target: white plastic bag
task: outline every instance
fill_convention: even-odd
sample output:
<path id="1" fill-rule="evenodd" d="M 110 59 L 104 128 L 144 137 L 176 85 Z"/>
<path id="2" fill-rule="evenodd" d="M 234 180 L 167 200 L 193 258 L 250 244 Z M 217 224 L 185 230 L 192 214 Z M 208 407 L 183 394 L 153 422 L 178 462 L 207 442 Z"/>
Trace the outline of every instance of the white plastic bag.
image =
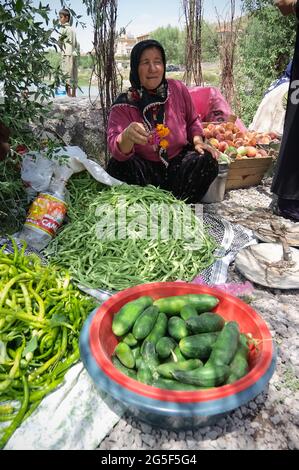
<path id="1" fill-rule="evenodd" d="M 57 156 L 66 157 L 66 164 L 72 171 L 72 173 L 76 173 L 82 171 L 86 169 L 91 175 L 95 179 L 101 183 L 110 186 L 122 184 L 122 182 L 112 177 L 103 169 L 101 165 L 87 158 L 86 153 L 76 146 L 65 146 L 55 153 Z"/>
<path id="2" fill-rule="evenodd" d="M 32 152 L 27 153 L 23 158 L 22 162 L 21 175 L 23 181 L 27 187 L 28 192 L 32 198 L 36 192 L 44 192 L 48 190 L 53 176 L 57 180 L 64 179 L 65 185 L 72 174 L 86 170 L 99 182 L 109 186 L 122 184 L 122 182 L 112 177 L 103 169 L 101 165 L 87 158 L 87 154 L 77 146 L 65 146 L 55 151 L 55 160 L 47 158 L 44 153 Z M 61 162 L 61 156 L 63 159 Z"/>
<path id="3" fill-rule="evenodd" d="M 51 179 L 53 175 L 55 166 L 55 162 L 45 157 L 44 155 L 37 152 L 29 152 L 24 155 L 22 160 L 21 175 L 22 180 L 27 189 L 28 196 L 34 196 L 36 192 L 43 192 L 47 190 L 50 184 Z"/>

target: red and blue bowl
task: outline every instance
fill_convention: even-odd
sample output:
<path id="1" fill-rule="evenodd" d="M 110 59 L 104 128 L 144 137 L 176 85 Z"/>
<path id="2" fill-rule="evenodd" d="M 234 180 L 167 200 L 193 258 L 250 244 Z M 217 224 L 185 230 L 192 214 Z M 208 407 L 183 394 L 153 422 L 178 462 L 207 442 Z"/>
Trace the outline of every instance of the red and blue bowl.
<path id="1" fill-rule="evenodd" d="M 130 413 L 136 417 L 150 424 L 169 429 L 183 429 L 212 424 L 229 412 L 247 403 L 266 389 L 275 369 L 276 357 L 273 343 L 269 329 L 264 321 L 255 310 L 241 300 L 214 288 L 179 282 L 166 282 L 145 284 L 129 288 L 114 295 L 92 312 L 83 327 L 80 338 L 80 348 L 82 361 L 98 389 L 103 390 L 125 405 Z M 111 327 L 113 317 L 124 304 L 141 296 L 148 295 L 155 299 L 184 294 L 210 294 L 219 298 L 219 303 L 214 311 L 223 316 L 226 321 L 234 320 L 238 322 L 241 333 L 250 333 L 256 341 L 256 346 L 250 350 L 249 362 L 250 370 L 248 374 L 234 383 L 211 389 L 195 391 L 172 391 L 149 386 L 128 377 L 115 368 L 111 361 L 111 357 L 118 340 L 113 333 Z"/>

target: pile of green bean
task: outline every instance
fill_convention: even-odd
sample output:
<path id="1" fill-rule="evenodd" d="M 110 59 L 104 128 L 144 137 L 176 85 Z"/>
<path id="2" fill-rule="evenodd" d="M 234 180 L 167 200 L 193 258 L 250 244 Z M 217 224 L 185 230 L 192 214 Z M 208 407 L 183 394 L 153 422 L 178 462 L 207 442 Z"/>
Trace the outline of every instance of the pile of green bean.
<path id="1" fill-rule="evenodd" d="M 214 261 L 213 253 L 216 247 L 216 242 L 207 232 L 201 221 L 192 212 L 189 225 L 182 219 L 188 207 L 185 202 L 177 200 L 171 193 L 152 186 L 143 187 L 125 184 L 108 188 L 99 185 L 88 177 L 70 180 L 70 203 L 68 211 L 69 222 L 50 244 L 46 252 L 51 262 L 69 269 L 75 279 L 88 287 L 115 290 L 122 290 L 128 287 L 147 282 L 172 281 L 179 279 L 190 281 L 200 272 Z M 103 222 L 104 216 L 109 223 L 104 237 L 98 235 L 97 226 Z M 154 223 L 159 228 L 157 237 L 143 236 L 142 229 L 149 235 Z M 166 217 L 169 217 L 170 236 L 165 235 L 163 229 Z M 178 227 L 183 227 L 184 236 L 180 238 L 173 234 Z M 143 216 L 137 229 L 132 228 L 141 210 Z M 153 212 L 154 204 L 165 208 L 165 213 Z M 124 225 L 118 223 L 126 213 L 126 234 L 123 233 Z M 106 206 L 106 215 L 103 216 L 102 210 Z M 194 228 L 199 229 L 194 237 Z M 116 235 L 113 237 L 109 239 L 108 235 Z"/>
<path id="2" fill-rule="evenodd" d="M 80 330 L 84 320 L 95 305 L 93 300 L 82 294 L 71 284 L 69 273 L 63 273 L 52 267 L 43 266 L 38 256 L 34 255 L 24 256 L 25 244 L 19 251 L 14 242 L 14 254 L 5 254 L 3 247 L 0 251 L 0 419 L 1 425 L 0 448 L 4 447 L 7 441 L 16 429 L 32 412 L 49 392 L 56 388 L 71 365 L 79 359 L 79 349 L 78 342 Z"/>

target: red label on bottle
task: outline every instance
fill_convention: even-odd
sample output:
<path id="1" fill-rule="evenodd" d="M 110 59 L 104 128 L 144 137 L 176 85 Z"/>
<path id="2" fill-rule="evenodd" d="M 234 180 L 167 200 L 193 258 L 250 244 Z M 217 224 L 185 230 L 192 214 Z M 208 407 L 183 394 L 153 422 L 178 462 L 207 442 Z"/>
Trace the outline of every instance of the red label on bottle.
<path id="1" fill-rule="evenodd" d="M 37 229 L 39 229 L 49 234 L 53 237 L 55 236 L 57 230 L 61 225 L 65 216 L 67 209 L 65 202 L 55 197 L 48 194 L 42 194 L 41 192 L 33 202 L 29 208 L 29 212 L 26 219 L 25 226 L 31 226 Z"/>

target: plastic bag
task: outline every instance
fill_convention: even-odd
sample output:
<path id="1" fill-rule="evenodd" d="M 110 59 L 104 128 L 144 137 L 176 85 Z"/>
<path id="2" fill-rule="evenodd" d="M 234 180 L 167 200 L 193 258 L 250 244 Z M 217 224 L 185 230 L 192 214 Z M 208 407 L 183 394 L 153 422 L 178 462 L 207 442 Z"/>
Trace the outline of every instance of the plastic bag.
<path id="1" fill-rule="evenodd" d="M 29 192 L 42 192 L 47 191 L 50 185 L 52 177 L 56 179 L 63 179 L 66 183 L 72 174 L 86 170 L 98 181 L 109 186 L 122 184 L 122 182 L 112 177 L 103 169 L 101 165 L 87 158 L 87 154 L 77 146 L 66 146 L 57 149 L 55 152 L 55 159 L 50 159 L 45 156 L 45 153 L 31 152 L 27 153 L 23 158 L 22 162 L 21 175 L 23 181 L 30 190 Z"/>
<path id="2" fill-rule="evenodd" d="M 79 147 L 75 146 L 65 146 L 55 153 L 57 157 L 61 156 L 66 158 L 66 165 L 72 172 L 71 174 L 79 172 L 85 169 L 90 173 L 92 177 L 101 183 L 110 186 L 122 184 L 124 183 L 110 176 L 104 169 L 101 165 L 87 158 L 87 155 Z"/>
<path id="3" fill-rule="evenodd" d="M 33 198 L 37 192 L 42 192 L 47 190 L 50 184 L 51 179 L 53 175 L 55 166 L 55 162 L 47 158 L 41 154 L 37 152 L 27 152 L 23 157 L 22 162 L 21 173 L 21 177 L 26 189 L 29 199 Z"/>

